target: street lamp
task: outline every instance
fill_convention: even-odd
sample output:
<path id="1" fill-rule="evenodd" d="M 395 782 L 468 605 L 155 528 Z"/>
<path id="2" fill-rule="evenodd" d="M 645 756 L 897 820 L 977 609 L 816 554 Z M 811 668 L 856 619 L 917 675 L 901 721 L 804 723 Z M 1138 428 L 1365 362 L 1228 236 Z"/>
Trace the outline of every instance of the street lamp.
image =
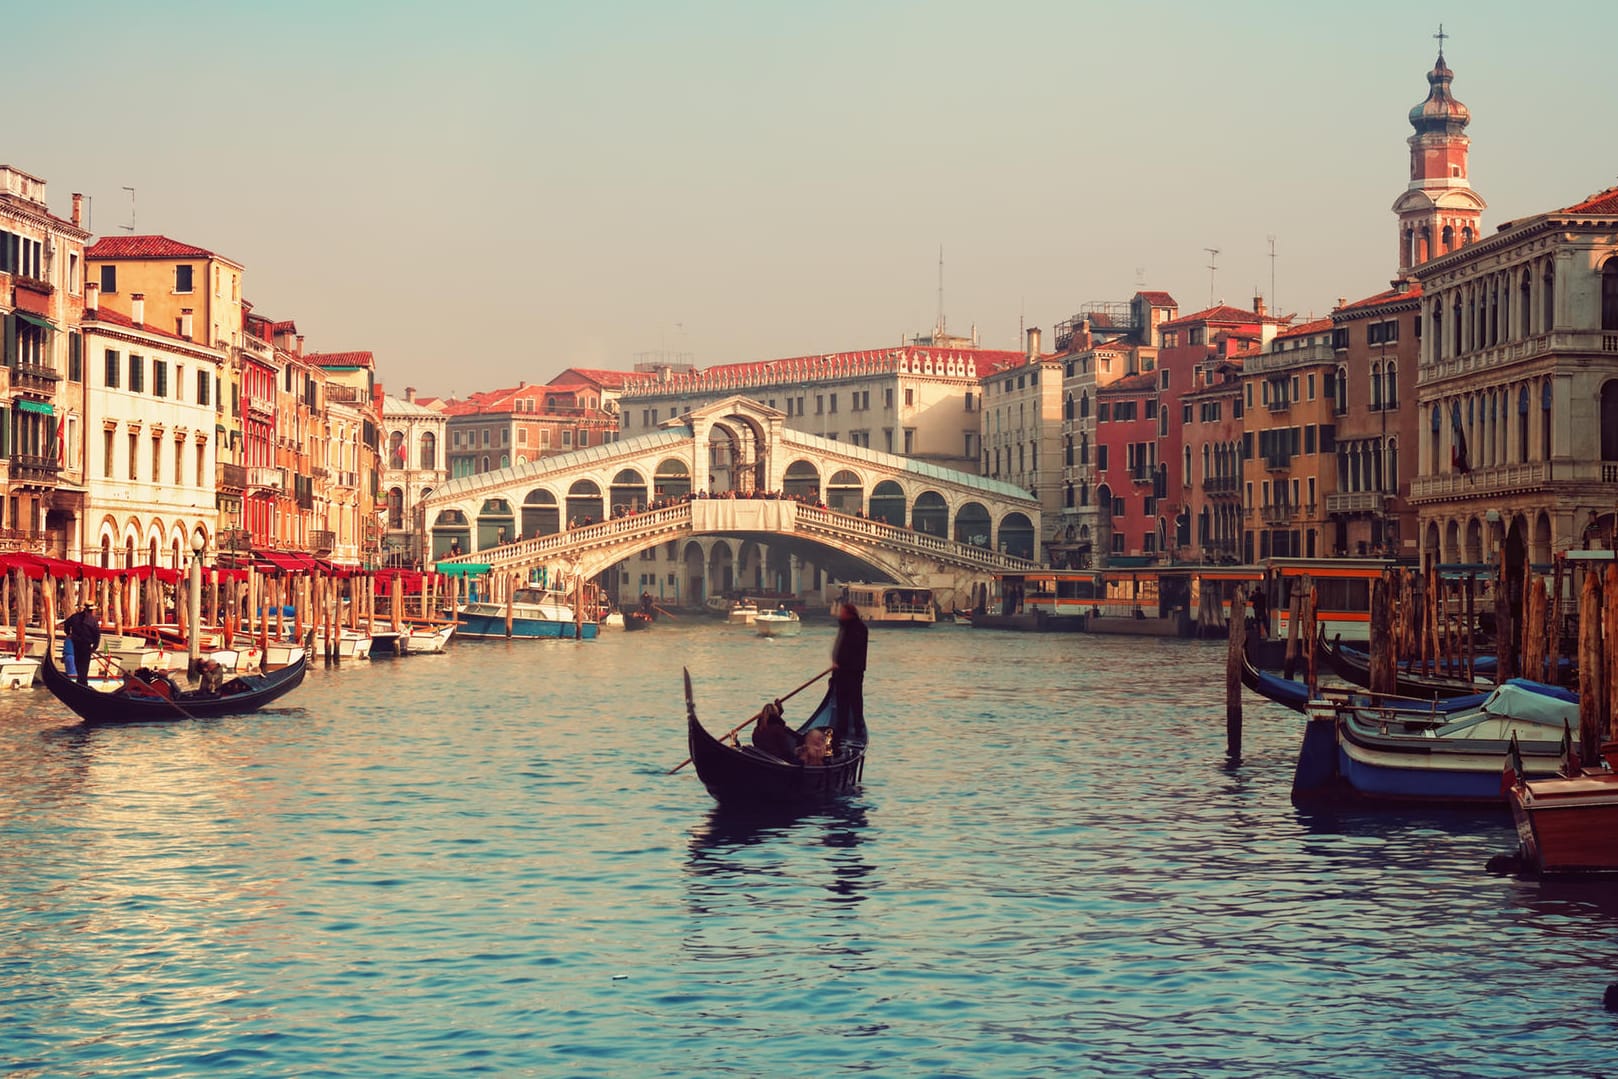
<path id="1" fill-rule="evenodd" d="M 206 545 L 205 537 L 199 531 L 193 534 L 191 541 L 193 556 L 189 574 L 188 616 L 189 622 L 188 647 L 189 671 L 193 678 L 198 674 L 200 651 L 200 626 L 202 583 L 202 553 Z"/>

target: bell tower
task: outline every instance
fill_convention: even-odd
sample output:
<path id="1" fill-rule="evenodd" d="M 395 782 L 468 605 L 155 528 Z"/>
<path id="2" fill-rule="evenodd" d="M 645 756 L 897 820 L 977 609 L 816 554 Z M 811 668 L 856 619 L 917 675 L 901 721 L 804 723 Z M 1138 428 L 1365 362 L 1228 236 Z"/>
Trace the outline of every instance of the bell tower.
<path id="1" fill-rule="evenodd" d="M 1469 244 L 1479 237 L 1481 213 L 1487 203 L 1472 189 L 1467 174 L 1468 136 L 1463 132 L 1471 119 L 1468 109 L 1452 95 L 1451 86 L 1454 74 L 1445 61 L 1442 49 L 1446 36 L 1441 25 L 1437 37 L 1440 47 L 1434 68 L 1428 73 L 1429 91 L 1425 100 L 1410 110 L 1409 121 L 1415 132 L 1407 141 L 1410 147 L 1410 175 L 1407 189 L 1393 204 L 1399 227 L 1399 271 L 1401 275 L 1427 260 Z"/>

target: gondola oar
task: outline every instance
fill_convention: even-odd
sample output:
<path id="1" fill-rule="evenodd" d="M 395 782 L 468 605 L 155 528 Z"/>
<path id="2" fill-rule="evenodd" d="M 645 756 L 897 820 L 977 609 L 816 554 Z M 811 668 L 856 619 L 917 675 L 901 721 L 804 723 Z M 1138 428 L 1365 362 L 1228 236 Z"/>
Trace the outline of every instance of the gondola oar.
<path id="1" fill-rule="evenodd" d="M 653 604 L 654 609 L 660 613 L 667 616 L 672 620 L 679 620 L 678 617 L 671 612 L 657 604 Z"/>
<path id="2" fill-rule="evenodd" d="M 182 707 L 170 697 L 154 690 L 149 695 L 149 699 L 160 699 L 181 714 L 184 718 L 195 721 L 199 718 Z M 133 677 L 126 666 L 115 657 L 107 653 L 103 653 L 106 665 L 115 665 L 126 679 Z M 140 699 L 148 699 L 148 695 L 142 695 Z M 122 689 L 114 692 L 124 692 Z"/>
<path id="3" fill-rule="evenodd" d="M 777 700 L 783 702 L 791 698 L 832 672 L 835 668 L 828 668 Z M 717 740 L 722 742 L 754 723 L 764 715 L 764 710 L 760 710 L 757 714 L 728 731 Z M 673 774 L 691 762 L 692 758 L 689 756 L 665 774 Z"/>

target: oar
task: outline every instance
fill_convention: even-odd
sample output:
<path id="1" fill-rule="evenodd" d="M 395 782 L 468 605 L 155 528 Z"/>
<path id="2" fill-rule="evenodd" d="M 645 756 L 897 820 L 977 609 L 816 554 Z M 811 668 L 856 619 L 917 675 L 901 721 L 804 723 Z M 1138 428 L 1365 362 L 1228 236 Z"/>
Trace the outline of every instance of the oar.
<path id="1" fill-rule="evenodd" d="M 654 609 L 660 613 L 667 616 L 672 620 L 679 620 L 678 617 L 666 609 L 657 604 L 653 604 Z"/>
<path id="2" fill-rule="evenodd" d="M 835 668 L 828 668 L 777 700 L 781 702 L 785 702 L 814 683 L 832 672 Z M 761 709 L 757 714 L 720 736 L 719 741 L 723 742 L 755 722 L 765 714 Z M 688 757 L 673 768 L 665 774 L 673 774 L 691 762 L 692 758 Z"/>

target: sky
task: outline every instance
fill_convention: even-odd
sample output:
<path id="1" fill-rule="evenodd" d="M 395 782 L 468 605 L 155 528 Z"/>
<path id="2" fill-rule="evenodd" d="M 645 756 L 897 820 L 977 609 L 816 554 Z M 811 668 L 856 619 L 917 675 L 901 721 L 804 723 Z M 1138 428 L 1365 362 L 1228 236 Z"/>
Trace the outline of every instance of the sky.
<path id="1" fill-rule="evenodd" d="M 259 314 L 295 321 L 309 351 L 373 350 L 386 388 L 447 396 L 548 379 L 569 366 L 617 369 L 673 353 L 701 366 L 898 345 L 945 317 L 948 330 L 998 348 L 1021 349 L 1023 327 L 1052 328 L 1093 300 L 1124 301 L 1141 288 L 1169 291 L 1187 314 L 1215 300 L 1308 316 L 1385 288 L 1397 265 L 1393 202 L 1408 181 L 1408 110 L 1424 99 L 1442 24 L 1455 95 L 1472 111 L 1470 180 L 1488 203 L 1484 227 L 1568 205 L 1618 182 L 1618 65 L 1611 62 L 1618 2 L 1362 0 L 1352 3 L 809 0 L 384 3 L 365 0 L 90 0 L 7 5 L 8 105 L 0 122 L 0 161 L 45 179 L 52 210 L 67 217 L 73 191 L 86 193 L 96 234 L 159 234 L 220 253 L 246 266 L 245 294 Z"/>

